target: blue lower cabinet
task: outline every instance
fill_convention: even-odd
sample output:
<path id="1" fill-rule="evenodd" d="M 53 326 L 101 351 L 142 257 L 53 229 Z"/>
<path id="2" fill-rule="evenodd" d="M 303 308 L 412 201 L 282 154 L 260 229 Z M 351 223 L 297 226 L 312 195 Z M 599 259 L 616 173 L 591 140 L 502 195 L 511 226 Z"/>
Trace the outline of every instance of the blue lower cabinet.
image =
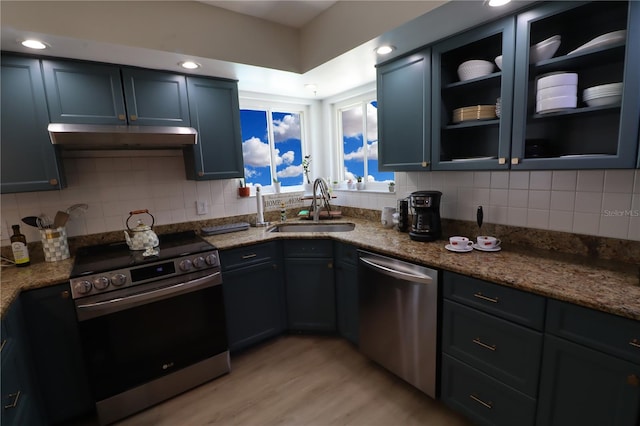
<path id="1" fill-rule="evenodd" d="M 231 351 L 243 349 L 269 338 L 283 333 L 286 326 L 286 321 L 284 301 L 284 289 L 281 268 L 273 260 L 229 271 L 223 273 L 223 285 L 229 345 Z"/>
<path id="2" fill-rule="evenodd" d="M 492 425 L 519 426 L 534 425 L 536 413 L 536 400 L 506 385 L 454 358 L 444 354 L 442 361 L 442 377 L 441 398 L 444 403 L 456 411 L 468 417 L 475 425 Z M 567 425 L 580 423 L 565 423 Z"/>
<path id="3" fill-rule="evenodd" d="M 353 344 L 358 345 L 359 339 L 359 318 L 358 295 L 358 271 L 357 266 L 347 263 L 343 263 L 338 260 L 336 261 L 335 280 L 337 320 L 338 331 L 340 335 L 348 340 Z"/>
<path id="4" fill-rule="evenodd" d="M 640 365 L 632 363 L 554 336 L 545 335 L 542 373 L 540 387 L 537 425 L 542 426 L 562 425 L 601 426 L 636 426 L 640 424 Z"/>

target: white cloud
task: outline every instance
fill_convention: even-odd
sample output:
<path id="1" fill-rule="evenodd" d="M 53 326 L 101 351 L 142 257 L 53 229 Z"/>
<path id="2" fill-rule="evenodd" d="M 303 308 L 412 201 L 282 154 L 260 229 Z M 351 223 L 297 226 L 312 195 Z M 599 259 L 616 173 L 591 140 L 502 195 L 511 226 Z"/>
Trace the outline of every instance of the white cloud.
<path id="1" fill-rule="evenodd" d="M 303 170 L 302 165 L 290 165 L 284 169 L 277 172 L 277 177 L 279 178 L 283 178 L 300 176 L 303 174 Z"/>
<path id="2" fill-rule="evenodd" d="M 245 165 L 255 167 L 264 167 L 270 165 L 270 151 L 268 143 L 263 143 L 259 138 L 253 137 L 243 142 L 242 147 L 244 161 Z"/>
<path id="3" fill-rule="evenodd" d="M 281 156 L 282 161 L 286 164 L 292 164 L 295 159 L 295 152 L 293 151 L 288 151 Z"/>
<path id="4" fill-rule="evenodd" d="M 364 154 L 363 147 L 359 147 L 356 151 L 344 154 L 344 160 L 346 161 L 351 160 L 364 161 Z M 367 155 L 369 160 L 378 160 L 378 142 L 376 141 L 367 145 L 368 150 Z"/>
<path id="5" fill-rule="evenodd" d="M 362 135 L 362 107 L 356 107 L 342 112 L 342 117 L 343 135 L 346 137 L 357 137 Z M 377 140 L 377 108 L 370 104 L 367 104 L 367 120 L 368 124 L 367 135 L 367 140 Z"/>
<path id="6" fill-rule="evenodd" d="M 299 117 L 299 113 L 294 115 L 288 115 L 284 116 L 282 120 L 273 120 L 273 128 L 275 143 L 285 141 L 289 139 L 301 139 L 301 131 Z"/>

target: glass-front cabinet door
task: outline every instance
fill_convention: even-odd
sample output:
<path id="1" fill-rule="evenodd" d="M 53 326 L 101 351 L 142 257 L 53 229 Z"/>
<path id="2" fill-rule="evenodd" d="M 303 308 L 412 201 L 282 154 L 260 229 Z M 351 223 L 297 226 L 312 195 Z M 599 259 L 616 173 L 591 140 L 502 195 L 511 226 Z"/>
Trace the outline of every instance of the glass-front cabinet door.
<path id="1" fill-rule="evenodd" d="M 451 38 L 432 46 L 433 75 L 432 80 L 432 170 L 457 170 L 508 169 L 511 140 L 512 100 L 514 76 L 515 38 L 515 17 L 510 17 Z"/>
<path id="2" fill-rule="evenodd" d="M 595 2 L 549 2 L 540 7 L 518 14 L 516 26 L 516 40 L 514 108 L 511 165 L 511 169 L 577 169 L 600 168 L 631 168 L 636 167 L 638 143 L 638 123 L 640 108 L 640 2 L 599 1 Z"/>

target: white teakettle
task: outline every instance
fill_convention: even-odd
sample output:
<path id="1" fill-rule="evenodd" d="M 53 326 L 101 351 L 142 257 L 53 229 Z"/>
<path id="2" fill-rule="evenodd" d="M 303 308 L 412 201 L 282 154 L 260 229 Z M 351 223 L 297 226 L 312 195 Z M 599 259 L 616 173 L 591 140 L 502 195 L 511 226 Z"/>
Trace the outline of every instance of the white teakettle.
<path id="1" fill-rule="evenodd" d="M 130 215 L 126 223 L 129 233 L 124 231 L 126 242 L 130 250 L 144 250 L 148 251 L 158 246 L 159 245 L 159 241 L 158 237 L 152 229 L 155 222 L 154 217 L 146 210 L 138 210 L 130 212 Z M 145 214 L 145 213 L 151 216 L 152 222 L 151 226 L 145 224 L 140 220 L 138 220 L 137 225 L 132 229 L 129 225 L 129 221 L 134 215 L 141 214 Z"/>

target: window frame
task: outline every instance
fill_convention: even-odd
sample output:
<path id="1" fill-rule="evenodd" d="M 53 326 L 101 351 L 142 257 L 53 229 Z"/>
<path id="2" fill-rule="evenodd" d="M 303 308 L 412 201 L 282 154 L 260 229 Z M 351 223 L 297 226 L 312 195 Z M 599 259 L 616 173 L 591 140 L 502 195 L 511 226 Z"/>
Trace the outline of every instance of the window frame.
<path id="1" fill-rule="evenodd" d="M 270 191 L 275 192 L 275 188 L 273 184 L 273 178 L 276 177 L 277 168 L 275 165 L 275 140 L 273 136 L 273 113 L 285 113 L 299 114 L 300 120 L 301 151 L 302 158 L 310 153 L 310 123 L 308 123 L 310 115 L 310 104 L 276 101 L 247 97 L 239 96 L 239 110 L 254 110 L 266 112 L 267 118 L 267 123 L 268 141 L 270 149 L 271 175 L 270 185 L 260 187 Z M 281 186 L 281 192 L 290 192 L 304 190 L 304 175 L 302 175 L 301 184 L 297 185 Z M 242 143 L 245 143 L 243 138 Z M 249 186 L 254 187 L 254 185 Z"/>
<path id="2" fill-rule="evenodd" d="M 335 125 L 333 130 L 335 138 L 336 153 L 334 157 L 336 162 L 337 174 L 339 182 L 346 183 L 345 173 L 344 156 L 344 137 L 342 129 L 342 112 L 351 108 L 359 106 L 366 109 L 367 105 L 373 101 L 377 101 L 377 90 L 371 90 L 336 102 L 332 106 L 332 113 Z M 389 182 L 379 181 L 374 182 L 366 182 L 366 190 L 381 192 L 388 192 L 388 186 Z M 363 113 L 363 144 L 369 145 L 366 135 L 366 129 L 367 123 L 366 118 L 367 114 Z M 365 175 L 368 175 L 368 165 L 365 159 L 364 164 Z M 395 182 L 396 178 L 394 172 L 392 181 Z"/>

